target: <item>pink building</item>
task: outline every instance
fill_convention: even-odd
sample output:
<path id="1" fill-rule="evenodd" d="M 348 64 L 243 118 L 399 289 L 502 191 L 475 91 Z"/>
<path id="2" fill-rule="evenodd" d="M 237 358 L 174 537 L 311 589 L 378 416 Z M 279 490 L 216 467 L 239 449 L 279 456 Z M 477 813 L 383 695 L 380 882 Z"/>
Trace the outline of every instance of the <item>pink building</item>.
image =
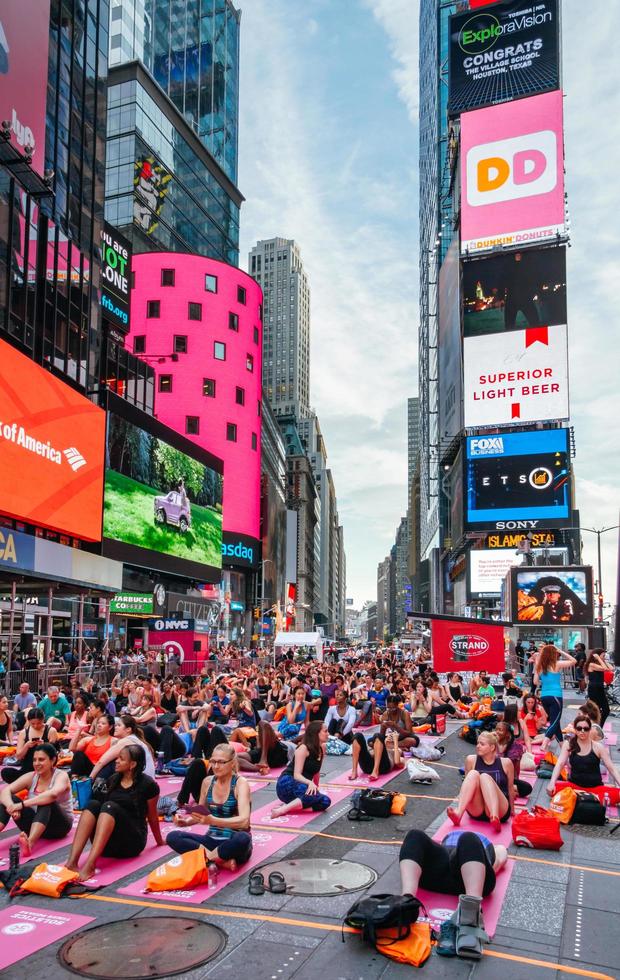
<path id="1" fill-rule="evenodd" d="M 231 549 L 231 564 L 256 564 L 259 557 L 260 519 L 262 336 L 262 289 L 245 272 L 217 260 L 189 254 L 163 252 L 134 255 L 132 265 L 134 280 L 131 302 L 131 328 L 125 342 L 128 349 L 148 360 L 156 374 L 155 417 L 224 461 L 223 528 L 229 549 L 237 548 L 236 558 L 243 557 L 244 537 L 254 539 L 253 560 L 236 562 Z"/>

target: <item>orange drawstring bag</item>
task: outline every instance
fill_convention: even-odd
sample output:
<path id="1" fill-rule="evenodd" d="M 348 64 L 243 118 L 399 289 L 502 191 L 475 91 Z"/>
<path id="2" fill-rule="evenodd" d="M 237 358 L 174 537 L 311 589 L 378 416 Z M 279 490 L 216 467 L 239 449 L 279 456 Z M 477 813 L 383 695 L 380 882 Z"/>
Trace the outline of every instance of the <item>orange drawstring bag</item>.
<path id="1" fill-rule="evenodd" d="M 78 872 L 68 870 L 65 866 L 42 863 L 35 868 L 31 875 L 20 887 L 20 892 L 27 892 L 53 898 L 59 898 L 67 886 L 77 881 L 78 877 Z"/>
<path id="2" fill-rule="evenodd" d="M 399 931 L 397 928 L 377 930 L 376 947 L 382 954 L 398 962 L 412 965 L 418 967 L 422 966 L 430 956 L 432 945 L 431 925 L 427 922 L 416 921 L 410 928 L 409 934 L 404 939 L 398 939 Z"/>
<path id="3" fill-rule="evenodd" d="M 407 797 L 403 794 L 394 792 L 392 800 L 390 813 L 393 815 L 403 815 L 406 813 Z"/>
<path id="4" fill-rule="evenodd" d="M 147 878 L 146 891 L 168 891 L 189 888 L 208 883 L 208 865 L 205 847 L 199 847 L 180 855 L 176 855 L 168 861 L 151 872 Z"/>
<path id="5" fill-rule="evenodd" d="M 571 787 L 564 787 L 552 797 L 549 808 L 549 812 L 562 824 L 569 824 L 573 816 L 577 801 L 577 793 Z"/>

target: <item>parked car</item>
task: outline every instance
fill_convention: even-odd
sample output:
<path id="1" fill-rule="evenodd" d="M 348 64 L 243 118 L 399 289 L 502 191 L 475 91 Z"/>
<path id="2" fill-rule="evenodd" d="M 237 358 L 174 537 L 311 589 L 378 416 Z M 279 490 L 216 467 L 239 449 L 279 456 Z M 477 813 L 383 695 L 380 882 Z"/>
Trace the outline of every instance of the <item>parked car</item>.
<path id="1" fill-rule="evenodd" d="M 191 525 L 191 513 L 189 501 L 185 495 L 175 491 L 171 491 L 167 495 L 154 497 L 154 516 L 155 522 L 162 525 L 167 524 L 178 527 L 181 532 L 185 533 Z"/>

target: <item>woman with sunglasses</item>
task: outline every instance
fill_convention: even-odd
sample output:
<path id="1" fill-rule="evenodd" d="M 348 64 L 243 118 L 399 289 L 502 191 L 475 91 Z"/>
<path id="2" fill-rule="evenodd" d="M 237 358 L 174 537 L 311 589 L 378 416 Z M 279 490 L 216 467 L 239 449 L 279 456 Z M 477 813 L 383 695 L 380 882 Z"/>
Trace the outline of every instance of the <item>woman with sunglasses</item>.
<path id="1" fill-rule="evenodd" d="M 200 791 L 198 808 L 192 812 L 175 814 L 175 824 L 184 828 L 199 825 L 205 826 L 207 832 L 201 836 L 179 829 L 168 834 L 167 843 L 177 854 L 205 847 L 207 859 L 228 870 L 233 871 L 248 860 L 252 853 L 252 840 L 250 826 L 250 787 L 246 779 L 238 774 L 236 751 L 231 744 L 218 744 L 211 755 L 210 764 L 214 774 L 205 777 Z"/>
<path id="2" fill-rule="evenodd" d="M 592 721 L 584 715 L 577 715 L 573 724 L 574 734 L 569 740 L 564 742 L 546 791 L 552 796 L 560 789 L 568 786 L 572 788 L 593 791 L 600 796 L 608 793 L 613 804 L 620 800 L 620 790 L 602 784 L 601 761 L 619 788 L 620 786 L 620 772 L 611 759 L 610 754 L 603 742 L 595 741 L 592 736 Z M 560 772 L 567 763 L 569 767 L 570 781 L 562 781 L 558 779 Z"/>

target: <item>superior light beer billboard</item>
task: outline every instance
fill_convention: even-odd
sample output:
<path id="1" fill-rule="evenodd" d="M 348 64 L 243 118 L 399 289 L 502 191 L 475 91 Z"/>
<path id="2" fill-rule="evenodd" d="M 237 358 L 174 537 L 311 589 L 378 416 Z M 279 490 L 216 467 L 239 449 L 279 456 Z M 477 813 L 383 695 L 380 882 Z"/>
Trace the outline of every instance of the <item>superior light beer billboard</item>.
<path id="1" fill-rule="evenodd" d="M 570 464 L 567 428 L 502 433 L 501 435 L 475 436 L 466 438 L 466 508 L 465 523 L 468 530 L 533 531 L 548 527 L 555 528 L 571 525 L 571 497 Z"/>
<path id="2" fill-rule="evenodd" d="M 514 100 L 559 87 L 559 33 L 558 0 L 509 0 L 490 9 L 456 14 L 450 17 L 449 82 L 449 113 L 456 115 L 471 109 Z"/>
<path id="3" fill-rule="evenodd" d="M 32 168 L 41 178 L 45 171 L 45 139 L 49 40 L 50 28 L 50 0 L 3 0 L 0 4 L 0 120 L 9 122 L 9 138 L 12 145 L 20 154 L 25 155 L 28 147 L 32 160 Z"/>
<path id="4" fill-rule="evenodd" d="M 465 113 L 461 118 L 461 254 L 475 254 L 498 246 L 521 247 L 554 239 L 565 232 L 562 92 L 556 91 L 530 98 Z"/>
<path id="5" fill-rule="evenodd" d="M 463 262 L 462 284 L 463 298 L 463 332 L 465 338 L 523 329 L 530 327 L 567 324 L 566 279 L 566 248 L 555 247 L 525 249 Z"/>
<path id="6" fill-rule="evenodd" d="M 79 393 L 0 339 L 0 512 L 28 523 L 53 529 L 62 533 L 92 541 L 101 540 L 101 524 L 105 428 L 105 412 Z"/>
<path id="7" fill-rule="evenodd" d="M 510 593 L 512 601 L 512 619 L 515 624 L 580 626 L 593 624 L 594 618 L 592 570 L 589 566 L 553 567 L 546 566 L 513 569 L 510 575 Z"/>
<path id="8" fill-rule="evenodd" d="M 569 415 L 567 325 L 535 327 L 503 334 L 464 338 L 464 424 L 466 428 L 481 427 L 492 427 L 529 422 L 567 419 Z"/>

